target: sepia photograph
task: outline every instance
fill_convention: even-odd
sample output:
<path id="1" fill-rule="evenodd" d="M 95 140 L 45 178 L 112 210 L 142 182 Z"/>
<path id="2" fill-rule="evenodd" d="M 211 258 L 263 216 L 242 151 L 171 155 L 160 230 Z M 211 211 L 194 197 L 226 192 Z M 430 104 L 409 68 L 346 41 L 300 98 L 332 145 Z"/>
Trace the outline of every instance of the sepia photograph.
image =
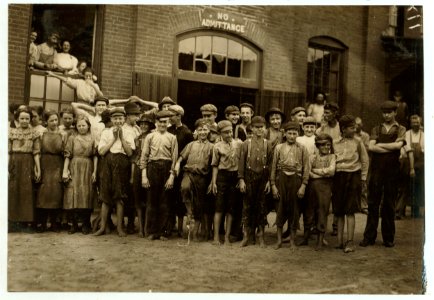
<path id="1" fill-rule="evenodd" d="M 425 164 L 427 120 L 424 98 L 427 79 L 424 3 L 373 3 L 369 1 L 311 4 L 238 2 L 177 3 L 45 3 L 10 1 L 5 6 L 4 50 L 5 97 L 2 113 L 3 166 L 2 227 L 4 295 L 10 297 L 46 296 L 66 292 L 97 299 L 114 292 L 132 292 L 140 298 L 154 294 L 219 296 L 338 295 L 426 295 L 430 289 L 427 277 L 427 218 L 425 206 Z"/>

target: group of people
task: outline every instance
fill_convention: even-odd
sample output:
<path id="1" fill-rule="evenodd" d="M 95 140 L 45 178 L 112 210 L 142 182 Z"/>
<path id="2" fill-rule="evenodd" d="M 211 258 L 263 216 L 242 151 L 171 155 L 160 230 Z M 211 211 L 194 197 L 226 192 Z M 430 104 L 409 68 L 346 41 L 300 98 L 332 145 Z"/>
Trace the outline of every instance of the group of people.
<path id="1" fill-rule="evenodd" d="M 99 236 L 116 229 L 120 237 L 137 232 L 141 238 L 167 240 L 175 230 L 182 236 L 185 215 L 189 234 L 195 241 L 212 239 L 213 243 L 229 245 L 239 239 L 241 247 L 257 241 L 261 247 L 265 247 L 264 232 L 269 212 L 276 210 L 277 250 L 286 239 L 293 250 L 298 245 L 307 245 L 313 232 L 317 237 L 315 250 L 328 243 L 324 238 L 330 206 L 334 215 L 333 235 L 337 235 L 337 247 L 346 253 L 354 251 L 355 214 L 362 210 L 362 198 L 367 202 L 368 217 L 363 239 L 359 245 L 364 247 L 375 244 L 380 214 L 383 243 L 385 247 L 394 247 L 395 223 L 395 206 L 400 167 L 400 152 L 403 148 L 409 163 L 409 176 L 416 178 L 419 191 L 423 182 L 423 133 L 420 129 L 420 116 L 411 116 L 412 129 L 408 131 L 396 122 L 397 103 L 389 100 L 381 104 L 383 122 L 374 128 L 370 136 L 361 130 L 361 119 L 347 114 L 338 118 L 339 106 L 335 103 L 325 101 L 323 93 L 315 105 L 293 108 L 289 120 L 279 108 L 271 108 L 264 116 L 255 116 L 253 104 L 228 105 L 225 110 L 226 119 L 216 122 L 218 108 L 210 103 L 200 107 L 202 118 L 197 120 L 193 132 L 182 123 L 185 110 L 169 97 L 164 97 L 159 104 L 133 96 L 128 99 L 107 99 L 100 93 L 96 93 L 63 109 L 60 113 L 22 106 L 14 107 L 9 133 L 9 231 L 34 230 L 41 233 L 48 229 L 59 231 L 66 225 L 70 234 L 79 230 Z M 296 232 L 303 214 L 304 237 L 296 243 Z M 110 217 L 116 211 L 116 227 Z M 345 220 L 348 233 L 344 239 Z"/>

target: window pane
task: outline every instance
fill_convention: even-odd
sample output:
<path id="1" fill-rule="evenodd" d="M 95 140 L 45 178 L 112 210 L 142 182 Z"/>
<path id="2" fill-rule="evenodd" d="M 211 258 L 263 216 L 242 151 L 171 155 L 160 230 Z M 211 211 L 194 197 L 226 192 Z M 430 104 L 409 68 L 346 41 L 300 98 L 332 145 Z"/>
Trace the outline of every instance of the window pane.
<path id="1" fill-rule="evenodd" d="M 339 71 L 339 53 L 337 52 L 332 52 L 331 55 L 331 61 L 330 70 L 337 71 Z"/>
<path id="2" fill-rule="evenodd" d="M 214 74 L 225 75 L 226 64 L 227 48 L 227 39 L 225 38 L 213 36 L 212 51 L 213 54 L 212 59 L 212 73 Z"/>
<path id="3" fill-rule="evenodd" d="M 47 102 L 45 104 L 45 110 L 50 110 L 59 111 L 59 103 Z"/>
<path id="4" fill-rule="evenodd" d="M 43 102 L 41 101 L 37 101 L 31 100 L 28 105 L 31 106 L 43 106 Z"/>
<path id="5" fill-rule="evenodd" d="M 245 78 L 256 79 L 257 61 L 257 54 L 248 48 L 244 46 L 243 47 L 243 64 L 242 68 L 243 72 L 242 77 Z"/>
<path id="6" fill-rule="evenodd" d="M 188 38 L 183 40 L 179 42 L 178 61 L 179 61 L 178 66 L 179 69 L 192 71 L 193 69 L 193 63 L 195 48 L 195 39 L 193 36 L 192 38 Z"/>
<path id="7" fill-rule="evenodd" d="M 52 77 L 47 77 L 47 81 L 46 98 L 48 99 L 55 100 L 59 100 L 60 82 L 60 80 L 56 78 Z"/>
<path id="8" fill-rule="evenodd" d="M 35 98 L 43 98 L 44 96 L 44 90 L 45 76 L 32 74 L 31 76 L 30 93 L 30 97 Z"/>
<path id="9" fill-rule="evenodd" d="M 62 82 L 62 97 L 61 99 L 65 101 L 74 101 L 74 98 L 75 90 L 67 86 L 66 83 Z"/>
<path id="10" fill-rule="evenodd" d="M 233 77 L 240 77 L 241 73 L 241 69 L 242 49 L 242 45 L 234 41 L 229 40 L 228 45 L 228 66 L 227 75 Z"/>
<path id="11" fill-rule="evenodd" d="M 211 64 L 210 60 L 211 50 L 211 37 L 209 36 L 200 36 L 196 38 L 196 42 L 195 65 L 195 72 L 210 73 L 211 71 Z"/>
<path id="12" fill-rule="evenodd" d="M 307 59 L 308 63 L 312 63 L 315 59 L 315 49 L 313 48 L 308 48 L 308 55 Z"/>

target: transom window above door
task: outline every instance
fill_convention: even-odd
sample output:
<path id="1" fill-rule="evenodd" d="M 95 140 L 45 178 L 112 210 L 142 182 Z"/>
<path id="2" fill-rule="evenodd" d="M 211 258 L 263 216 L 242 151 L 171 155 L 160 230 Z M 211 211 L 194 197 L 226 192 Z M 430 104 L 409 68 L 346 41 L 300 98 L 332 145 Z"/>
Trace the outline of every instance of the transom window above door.
<path id="1" fill-rule="evenodd" d="M 199 81 L 211 81 L 214 83 L 251 87 L 258 87 L 261 55 L 260 51 L 243 40 L 228 35 L 217 33 L 200 32 L 192 34 L 184 35 L 178 38 L 177 65 L 178 75 L 180 79 Z"/>

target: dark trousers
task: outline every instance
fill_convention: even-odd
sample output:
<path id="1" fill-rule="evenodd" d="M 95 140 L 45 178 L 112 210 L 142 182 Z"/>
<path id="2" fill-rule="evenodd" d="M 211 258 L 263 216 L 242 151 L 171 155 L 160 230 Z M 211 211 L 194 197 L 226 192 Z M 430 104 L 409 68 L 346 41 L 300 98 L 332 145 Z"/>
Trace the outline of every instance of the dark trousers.
<path id="1" fill-rule="evenodd" d="M 395 203 L 398 190 L 399 168 L 399 160 L 385 159 L 380 163 L 372 163 L 372 171 L 369 184 L 368 211 L 367 223 L 364 234 L 364 239 L 371 242 L 375 241 L 377 237 L 377 230 L 380 214 L 381 216 L 381 229 L 383 242 L 394 242 L 395 228 Z"/>
<path id="2" fill-rule="evenodd" d="M 299 212 L 299 200 L 297 194 L 302 182 L 300 177 L 296 174 L 288 176 L 283 171 L 279 171 L 276 181 L 280 197 L 277 210 L 276 225 L 278 227 L 283 227 L 286 221 L 288 221 L 288 228 L 293 230 L 297 230 L 298 226 Z"/>
<path id="3" fill-rule="evenodd" d="M 147 234 L 164 235 L 164 228 L 167 222 L 169 214 L 169 209 L 170 191 L 166 191 L 164 186 L 168 178 L 171 167 L 172 161 L 168 160 L 149 161 L 147 168 L 147 175 L 150 185 L 150 187 L 147 192 L 146 224 Z"/>
<path id="4" fill-rule="evenodd" d="M 242 222 L 244 227 L 248 227 L 254 230 L 258 226 L 265 226 L 267 223 L 266 215 L 267 217 L 267 209 L 265 195 L 265 188 L 267 181 L 268 176 L 265 176 L 264 172 L 256 173 L 247 169 L 245 178 L 246 188 L 246 192 L 243 198 L 243 205 Z"/>
<path id="5" fill-rule="evenodd" d="M 300 200 L 300 211 L 303 215 L 303 222 L 304 232 L 308 232 L 309 231 L 315 226 L 316 220 L 316 214 L 318 203 L 317 199 L 312 196 L 311 193 L 313 192 L 312 189 L 310 182 L 309 183 L 306 188 L 305 196 Z"/>
<path id="6" fill-rule="evenodd" d="M 308 198 L 312 199 L 308 201 L 313 202 L 313 207 L 315 207 L 317 218 L 317 222 L 316 227 L 319 232 L 325 233 L 326 229 L 326 225 L 331 199 L 332 194 L 333 178 L 319 178 L 317 179 L 310 179 L 309 184 L 309 191 Z"/>

